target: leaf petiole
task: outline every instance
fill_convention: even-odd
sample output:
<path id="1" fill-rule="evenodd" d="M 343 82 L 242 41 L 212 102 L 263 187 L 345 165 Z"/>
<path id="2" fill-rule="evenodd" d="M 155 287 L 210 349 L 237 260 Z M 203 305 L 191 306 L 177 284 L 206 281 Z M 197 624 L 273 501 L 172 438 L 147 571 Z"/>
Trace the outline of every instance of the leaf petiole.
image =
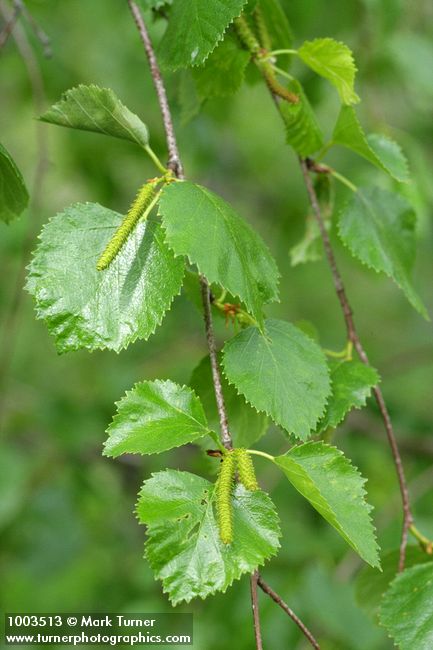
<path id="1" fill-rule="evenodd" d="M 357 186 L 344 176 L 332 168 L 330 171 L 331 175 L 343 184 L 347 186 L 352 192 L 357 193 L 358 189 Z"/>
<path id="2" fill-rule="evenodd" d="M 298 51 L 294 49 L 277 49 L 279 50 L 274 50 L 270 52 L 269 51 L 269 56 L 275 56 L 287 54 L 294 54 L 294 55 L 298 54 Z"/>
<path id="3" fill-rule="evenodd" d="M 414 524 L 413 524 L 408 528 L 411 533 L 417 540 L 424 551 L 429 555 L 433 555 L 433 541 L 429 539 L 425 536 L 418 530 Z"/>
<path id="4" fill-rule="evenodd" d="M 257 450 L 248 449 L 246 450 L 248 454 L 254 455 L 261 456 L 273 462 L 275 461 L 275 457 L 271 455 L 261 451 Z"/>
<path id="5" fill-rule="evenodd" d="M 159 171 L 161 171 L 165 176 L 170 170 L 166 167 L 165 167 L 158 157 L 148 144 L 144 148 L 144 149 L 151 159 Z"/>

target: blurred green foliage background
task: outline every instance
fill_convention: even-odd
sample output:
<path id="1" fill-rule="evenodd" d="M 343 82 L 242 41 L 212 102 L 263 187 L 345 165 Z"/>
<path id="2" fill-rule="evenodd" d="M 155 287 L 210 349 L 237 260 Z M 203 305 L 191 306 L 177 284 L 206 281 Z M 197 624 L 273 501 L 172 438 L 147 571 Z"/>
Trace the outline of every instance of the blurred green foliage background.
<path id="1" fill-rule="evenodd" d="M 141 45 L 124 0 L 28 0 L 27 6 L 52 39 L 53 58 L 46 59 L 32 33 L 21 26 L 0 54 L 1 139 L 21 167 L 30 190 L 35 182 L 33 207 L 10 227 L 1 226 L 0 249 L 1 359 L 0 508 L 0 610 L 12 612 L 25 611 L 165 612 L 171 608 L 143 558 L 144 531 L 132 514 L 140 483 L 153 471 L 168 466 L 207 475 L 216 463 L 193 446 L 152 458 L 102 459 L 101 449 L 116 400 L 139 379 L 160 377 L 188 383 L 191 372 L 206 352 L 201 315 L 185 296 L 179 297 L 162 325 L 148 342 L 137 343 L 121 354 L 76 352 L 59 358 L 42 322 L 36 322 L 31 299 L 22 292 L 22 250 L 34 245 L 42 224 L 69 203 L 90 200 L 124 212 L 139 185 L 155 171 L 134 145 L 92 134 L 75 132 L 39 123 L 33 118 L 71 86 L 86 82 L 112 87 L 125 104 L 149 123 L 152 146 L 164 160 L 163 128 Z M 263 85 L 248 84 L 232 99 L 208 103 L 201 114 L 185 124 L 178 89 L 179 76 L 167 79 L 187 176 L 220 192 L 259 230 L 277 258 L 282 275 L 282 301 L 268 313 L 294 321 L 308 319 L 317 326 L 323 346 L 341 350 L 344 344 L 345 329 L 325 262 L 291 267 L 288 251 L 302 237 L 307 200 L 296 159 L 284 142 L 283 129 Z M 363 99 L 359 112 L 366 130 L 388 132 L 404 147 L 415 180 L 401 190 L 417 207 L 419 244 L 415 284 L 432 312 L 432 133 L 433 5 L 427 0 L 307 0 L 285 0 L 284 5 L 298 43 L 321 35 L 346 41 L 354 51 L 359 71 L 357 90 Z M 431 401 L 433 358 L 430 324 L 423 321 L 391 282 L 358 265 L 339 244 L 334 234 L 335 247 L 362 336 L 373 364 L 378 368 L 401 446 L 418 526 L 432 538 L 433 451 Z M 356 601 L 355 586 L 360 562 L 344 543 L 280 477 L 258 459 L 257 466 L 262 487 L 271 492 L 280 512 L 284 536 L 280 555 L 262 570 L 265 578 L 304 619 L 321 641 L 323 649 L 380 650 L 393 645 Z M 365 411 L 353 413 L 334 439 L 368 478 L 368 491 L 383 550 L 398 546 L 401 515 L 397 482 L 383 427 L 372 402 Z M 196 650 L 247 649 L 253 645 L 248 579 L 244 578 L 223 595 L 178 608 L 195 614 Z M 264 595 L 260 599 L 265 647 L 302 649 L 308 647 L 292 622 Z M 298 68 L 326 133 L 330 133 L 338 111 L 337 94 L 322 80 Z M 340 149 L 330 156 L 331 163 L 357 183 L 373 180 L 386 187 L 393 182 L 351 153 Z M 259 444 L 268 450 L 284 450 L 288 444 L 280 432 L 272 428 Z M 217 326 L 219 342 L 232 333 L 221 318 Z M 165 24 L 159 20 L 151 26 L 156 41 Z M 337 187 L 337 207 L 347 196 L 345 188 Z M 38 87 L 39 69 L 43 85 L 35 104 L 33 84 Z"/>

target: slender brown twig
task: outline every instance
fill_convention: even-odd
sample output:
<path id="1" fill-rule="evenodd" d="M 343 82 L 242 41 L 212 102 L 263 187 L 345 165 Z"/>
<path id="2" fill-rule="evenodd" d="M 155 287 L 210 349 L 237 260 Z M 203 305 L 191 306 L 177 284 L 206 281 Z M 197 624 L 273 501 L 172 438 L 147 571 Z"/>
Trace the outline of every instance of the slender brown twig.
<path id="1" fill-rule="evenodd" d="M 179 179 L 184 177 L 183 169 L 180 157 L 170 109 L 168 102 L 165 86 L 162 77 L 159 66 L 149 34 L 140 10 L 136 2 L 132 0 L 127 0 L 131 12 L 139 32 L 140 37 L 144 47 L 154 85 L 156 91 L 164 125 L 169 156 L 168 166 Z"/>
<path id="2" fill-rule="evenodd" d="M 352 309 L 349 302 L 341 275 L 339 271 L 327 229 L 324 222 L 319 202 L 311 179 L 308 161 L 300 159 L 300 162 L 308 195 L 320 232 L 324 247 L 326 257 L 332 273 L 334 285 L 344 318 L 346 326 L 348 339 L 352 342 L 362 363 L 369 366 L 369 361 L 360 339 L 354 322 Z M 372 390 L 384 423 L 387 436 L 395 464 L 401 495 L 403 511 L 403 521 L 399 561 L 399 571 L 404 570 L 408 533 L 413 521 L 408 490 L 402 461 L 391 420 L 381 389 L 377 386 Z"/>
<path id="3" fill-rule="evenodd" d="M 258 586 L 288 615 L 296 624 L 310 643 L 315 650 L 320 650 L 320 647 L 316 639 L 307 627 L 295 613 L 282 599 L 262 578 L 259 573 L 257 580 Z"/>
<path id="4" fill-rule="evenodd" d="M 257 570 L 252 574 L 250 581 L 251 595 L 252 610 L 253 614 L 254 628 L 256 645 L 257 650 L 263 650 L 263 646 L 261 634 L 260 619 L 259 611 L 258 592 L 257 588 L 258 584 L 259 574 Z"/>

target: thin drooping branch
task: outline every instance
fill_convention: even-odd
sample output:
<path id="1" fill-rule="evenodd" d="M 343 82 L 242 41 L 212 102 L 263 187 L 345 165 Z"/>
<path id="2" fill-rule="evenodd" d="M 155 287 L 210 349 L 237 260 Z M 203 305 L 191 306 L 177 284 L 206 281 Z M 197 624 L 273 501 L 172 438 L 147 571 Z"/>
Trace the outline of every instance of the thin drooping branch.
<path id="1" fill-rule="evenodd" d="M 130 9 L 138 29 L 146 53 L 162 116 L 166 135 L 167 146 L 169 153 L 169 167 L 178 179 L 184 179 L 184 174 L 179 152 L 170 109 L 167 98 L 166 90 L 148 31 L 138 6 L 133 0 L 127 0 Z M 232 440 L 228 425 L 228 420 L 223 395 L 220 368 L 218 363 L 211 308 L 211 297 L 209 285 L 205 277 L 201 274 L 200 281 L 203 305 L 206 336 L 211 365 L 214 388 L 220 423 L 222 443 L 226 449 L 232 449 Z M 257 588 L 257 571 L 250 576 L 251 596 L 253 613 L 254 631 L 257 650 L 263 650 L 261 638 Z"/>
<path id="2" fill-rule="evenodd" d="M 262 578 L 259 573 L 257 580 L 258 586 L 290 617 L 296 624 L 310 643 L 315 650 L 320 650 L 320 646 L 311 632 L 295 613 L 282 599 Z"/>
<path id="3" fill-rule="evenodd" d="M 211 307 L 210 291 L 208 283 L 205 277 L 201 275 L 200 279 L 202 298 L 204 309 L 205 330 L 210 358 L 214 387 L 219 417 L 221 432 L 221 439 L 223 444 L 226 449 L 232 449 L 232 440 L 229 428 L 222 387 L 220 370 L 217 355 L 212 316 Z"/>
<path id="4" fill-rule="evenodd" d="M 255 636 L 256 646 L 257 650 L 263 650 L 263 645 L 262 641 L 261 632 L 259 612 L 258 592 L 257 585 L 258 587 L 259 574 L 257 570 L 252 574 L 250 581 L 251 593 L 251 599 L 253 616 Z"/>
<path id="5" fill-rule="evenodd" d="M 313 212 L 319 228 L 327 260 L 332 274 L 334 285 L 345 321 L 348 339 L 352 342 L 361 360 L 365 365 L 369 365 L 369 361 L 358 334 L 353 318 L 353 314 L 337 264 L 329 236 L 325 226 L 320 206 L 310 174 L 308 162 L 300 158 L 300 162 L 308 195 Z M 384 425 L 396 468 L 401 495 L 403 511 L 403 523 L 400 547 L 399 570 L 404 570 L 408 533 L 413 521 L 408 490 L 402 461 L 391 420 L 381 389 L 377 385 L 373 391 Z"/>
<path id="6" fill-rule="evenodd" d="M 170 109 L 164 84 L 159 66 L 149 34 L 140 10 L 136 2 L 132 0 L 127 0 L 145 50 L 151 74 L 158 99 L 163 121 L 169 155 L 168 166 L 178 178 L 183 178 L 184 174 L 179 152 Z"/>

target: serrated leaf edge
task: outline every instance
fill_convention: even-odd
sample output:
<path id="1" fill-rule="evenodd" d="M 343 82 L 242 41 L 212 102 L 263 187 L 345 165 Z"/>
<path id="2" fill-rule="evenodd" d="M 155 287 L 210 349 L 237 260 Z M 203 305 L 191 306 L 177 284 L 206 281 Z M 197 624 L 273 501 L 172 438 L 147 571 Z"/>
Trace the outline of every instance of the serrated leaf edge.
<path id="1" fill-rule="evenodd" d="M 268 418 L 284 431 L 294 436 L 304 443 L 308 442 L 311 436 L 315 435 L 316 431 L 311 428 L 308 436 L 304 439 L 299 435 L 289 431 L 270 414 L 267 409 L 259 409 L 241 392 L 239 390 L 235 383 L 230 380 L 226 372 L 225 365 L 225 346 L 221 349 L 222 361 L 221 366 L 222 372 L 228 383 L 234 387 L 238 396 L 242 397 L 258 414 L 265 413 Z M 323 409 L 317 419 L 314 426 L 316 427 L 325 414 L 330 392 L 329 392 L 324 402 Z M 326 361 L 326 357 L 319 345 L 318 346 L 322 353 L 324 358 L 325 364 L 327 368 L 327 374 L 329 381 L 329 387 L 331 387 L 330 373 L 328 365 Z M 306 334 L 297 328 L 300 331 L 306 336 Z M 312 341 L 311 337 L 307 337 Z"/>
<path id="2" fill-rule="evenodd" d="M 165 588 L 162 580 L 153 573 L 154 580 L 156 582 L 160 583 L 162 587 L 162 592 L 168 596 L 170 602 L 175 606 L 181 603 L 188 603 L 197 598 L 203 601 L 216 593 L 225 593 L 232 586 L 235 581 L 240 579 L 246 572 L 244 571 L 238 571 L 231 581 L 226 586 L 224 590 L 216 588 L 209 592 L 204 596 L 199 595 L 186 599 L 184 598 L 176 600 L 170 598 L 169 590 Z M 266 491 L 260 489 L 261 492 L 266 495 L 274 506 L 277 517 L 277 537 L 281 538 L 282 534 L 279 516 L 274 503 Z M 277 540 L 277 545 L 275 549 L 270 555 L 257 565 L 257 568 L 265 565 L 265 563 L 278 554 L 281 544 Z M 185 471 L 171 469 L 151 473 L 150 477 L 145 482 L 161 473 L 168 471 L 184 475 Z M 140 487 L 139 497 L 134 509 L 134 514 L 140 525 L 147 525 L 139 519 L 137 511 L 141 492 Z M 212 494 L 211 498 L 212 508 L 214 508 L 215 494 L 215 484 L 205 479 L 212 488 Z M 148 538 L 145 541 L 145 552 L 143 557 L 149 562 L 153 572 L 153 568 L 147 556 L 147 546 Z"/>
<path id="3" fill-rule="evenodd" d="M 136 388 L 144 384 L 149 385 L 155 384 L 162 385 L 170 384 L 178 388 L 191 392 L 201 405 L 206 422 L 206 431 L 200 436 L 194 438 L 194 441 L 211 433 L 215 433 L 208 425 L 207 416 L 200 398 L 192 387 L 185 384 L 179 384 L 169 379 L 156 379 L 154 380 L 144 380 L 135 382 L 131 389 L 125 391 L 124 395 L 119 400 L 114 402 L 117 412 L 112 417 L 112 419 L 105 431 L 108 436 L 110 436 L 109 432 L 112 426 L 120 416 L 119 407 L 131 394 L 133 394 Z M 169 451 L 173 449 L 181 447 L 188 443 L 181 443 L 163 450 L 140 455 L 155 455 Z M 108 439 L 103 442 L 103 450 L 102 455 L 111 458 L 116 458 L 123 454 L 118 454 L 115 456 L 111 454 L 105 453 L 105 449 L 108 442 Z M 131 452 L 121 452 L 124 453 L 133 453 Z M 137 454 L 141 452 L 133 452 Z M 198 424 L 202 425 L 197 421 Z"/>
<path id="4" fill-rule="evenodd" d="M 84 344 L 82 345 L 62 345 L 57 342 L 56 335 L 49 332 L 50 336 L 53 336 L 56 349 L 59 354 L 63 354 L 84 349 L 88 349 L 91 353 L 100 350 L 108 350 L 113 351 L 118 354 L 125 349 L 138 340 L 142 340 L 146 341 L 155 333 L 156 329 L 160 326 L 166 315 L 170 311 L 175 298 L 181 295 L 182 288 L 185 275 L 185 268 L 184 268 L 178 292 L 173 294 L 172 298 L 166 309 L 161 316 L 156 322 L 154 327 L 147 337 L 140 336 L 139 334 L 133 334 L 125 338 L 124 342 L 121 346 L 117 347 L 101 343 L 97 345 Z M 37 238 L 40 242 L 33 251 L 30 262 L 26 267 L 27 274 L 24 289 L 33 297 L 35 304 L 36 319 L 43 321 L 49 327 L 50 319 L 43 316 L 43 311 L 40 305 L 43 301 L 39 300 L 38 293 L 39 289 L 35 283 L 35 293 L 32 292 L 29 286 L 29 274 L 32 270 L 32 265 L 34 261 L 39 245 L 44 243 L 43 236 L 46 226 L 55 219 L 60 216 L 68 209 L 96 205 L 92 202 L 78 202 L 68 206 L 50 218 L 44 225 Z M 164 233 L 163 228 L 160 232 Z M 73 316 L 80 317 L 78 314 Z"/>
<path id="5" fill-rule="evenodd" d="M 345 540 L 352 549 L 356 551 L 365 562 L 374 568 L 378 568 L 381 572 L 380 549 L 377 539 L 377 531 L 370 513 L 374 510 L 374 506 L 368 502 L 367 498 L 368 494 L 364 486 L 369 482 L 367 478 L 363 476 L 358 467 L 338 448 L 332 445 L 328 445 L 322 441 L 309 441 L 309 442 L 297 445 L 293 447 L 282 456 L 289 456 L 294 449 L 304 446 L 306 444 L 311 445 L 315 445 L 322 448 L 334 450 L 340 458 L 341 458 L 353 469 L 360 481 L 360 494 L 363 504 L 365 507 L 369 521 L 371 525 L 373 539 L 374 539 L 377 558 L 377 564 L 373 565 L 363 558 L 357 549 L 357 544 L 355 548 Z M 328 506 L 334 516 L 338 520 L 333 508 L 328 505 Z M 335 527 L 330 524 L 336 532 L 341 535 Z M 346 536 L 350 537 L 345 530 Z M 328 501 L 321 495 L 325 500 L 328 504 Z M 296 490 L 295 486 L 291 486 Z"/>

